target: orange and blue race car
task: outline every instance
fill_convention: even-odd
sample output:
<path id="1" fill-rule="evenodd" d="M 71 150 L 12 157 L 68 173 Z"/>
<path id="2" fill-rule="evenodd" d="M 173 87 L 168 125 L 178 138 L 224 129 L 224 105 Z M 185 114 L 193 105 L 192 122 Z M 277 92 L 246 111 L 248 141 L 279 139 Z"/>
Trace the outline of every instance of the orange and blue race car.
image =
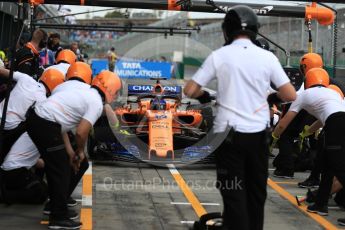
<path id="1" fill-rule="evenodd" d="M 211 104 L 200 104 L 191 99 L 191 100 L 182 99 L 182 87 L 175 85 L 161 85 L 161 79 L 154 79 L 155 83 L 151 85 L 128 84 L 127 88 L 128 94 L 126 103 L 119 106 L 115 106 L 114 111 L 119 122 L 119 127 L 116 131 L 109 129 L 107 118 L 103 117 L 95 124 L 94 130 L 89 139 L 89 155 L 94 158 L 117 159 L 121 160 L 135 159 L 148 162 L 178 162 L 187 163 L 193 161 L 198 161 L 205 160 L 212 151 L 209 140 L 213 121 L 213 110 Z"/>

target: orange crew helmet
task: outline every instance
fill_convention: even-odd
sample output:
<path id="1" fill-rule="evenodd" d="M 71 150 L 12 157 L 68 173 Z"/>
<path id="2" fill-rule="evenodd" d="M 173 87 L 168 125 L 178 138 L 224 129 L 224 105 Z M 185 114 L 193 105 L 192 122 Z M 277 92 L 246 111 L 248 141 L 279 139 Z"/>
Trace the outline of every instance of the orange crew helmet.
<path id="1" fill-rule="evenodd" d="M 75 79 L 77 79 L 82 81 L 85 83 L 90 85 L 92 80 L 92 72 L 91 67 L 87 64 L 83 62 L 74 62 L 76 63 L 72 63 L 69 68 L 66 75 L 66 80 Z"/>
<path id="2" fill-rule="evenodd" d="M 332 84 L 328 86 L 328 88 L 333 90 L 337 92 L 341 97 L 343 99 L 344 99 L 344 95 L 342 91 L 338 86 Z"/>
<path id="3" fill-rule="evenodd" d="M 106 103 L 111 103 L 115 98 L 116 93 L 121 89 L 122 84 L 120 79 L 116 73 L 107 70 L 103 70 L 105 71 L 100 72 L 93 80 L 91 85 L 99 90 L 104 94 Z"/>
<path id="4" fill-rule="evenodd" d="M 323 66 L 323 61 L 320 55 L 315 53 L 306 53 L 300 60 L 300 69 L 303 74 L 306 75 L 306 74 L 310 69 L 315 68 L 322 68 Z"/>
<path id="5" fill-rule="evenodd" d="M 71 64 L 75 62 L 76 62 L 77 58 L 77 57 L 74 52 L 68 49 L 65 49 L 58 52 L 56 59 L 56 63 L 65 62 L 69 64 Z"/>
<path id="6" fill-rule="evenodd" d="M 39 79 L 40 83 L 41 81 L 49 91 L 48 93 L 51 93 L 55 88 L 55 87 L 64 82 L 65 77 L 64 77 L 63 73 L 56 69 L 48 69 L 44 71 L 42 75 Z"/>
<path id="7" fill-rule="evenodd" d="M 328 87 L 329 85 L 329 77 L 328 72 L 321 68 L 312 68 L 314 69 L 310 69 L 306 74 L 305 84 L 305 88 L 307 89 L 314 86 L 321 86 Z"/>

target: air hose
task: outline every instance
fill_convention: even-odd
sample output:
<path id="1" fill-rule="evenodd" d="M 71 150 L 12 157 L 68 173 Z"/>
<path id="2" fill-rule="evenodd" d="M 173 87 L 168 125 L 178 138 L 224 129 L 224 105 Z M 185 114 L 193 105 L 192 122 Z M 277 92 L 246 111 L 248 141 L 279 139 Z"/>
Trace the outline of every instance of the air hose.
<path id="1" fill-rule="evenodd" d="M 306 22 L 307 27 L 308 31 L 309 38 L 308 41 L 308 53 L 313 53 L 313 47 L 312 32 L 312 28 L 311 23 L 312 25 L 311 19 L 308 19 Z"/>
<path id="2" fill-rule="evenodd" d="M 333 31 L 334 35 L 333 40 L 333 75 L 334 79 L 336 77 L 336 73 L 337 69 L 336 70 L 337 64 L 337 56 L 338 40 L 338 21 L 337 16 L 336 18 L 333 25 Z"/>
<path id="3" fill-rule="evenodd" d="M 333 77 L 336 77 L 336 72 L 337 72 L 336 68 L 337 64 L 337 57 L 338 39 L 338 22 L 337 11 L 336 9 L 331 7 L 326 4 L 319 2 L 318 3 L 318 4 L 331 10 L 335 13 L 335 19 L 333 25 Z"/>

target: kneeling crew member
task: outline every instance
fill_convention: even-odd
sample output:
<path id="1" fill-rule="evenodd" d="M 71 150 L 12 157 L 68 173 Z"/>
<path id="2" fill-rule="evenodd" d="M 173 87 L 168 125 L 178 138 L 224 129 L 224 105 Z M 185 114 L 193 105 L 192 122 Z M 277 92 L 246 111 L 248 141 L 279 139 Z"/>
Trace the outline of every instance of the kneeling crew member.
<path id="1" fill-rule="evenodd" d="M 47 197 L 47 189 L 46 184 L 39 179 L 32 171 L 31 168 L 35 166 L 39 158 L 39 152 L 26 132 L 19 137 L 19 138 L 14 144 L 7 155 L 1 167 L 3 175 L 3 199 L 7 204 L 16 203 L 43 203 Z M 64 82 L 64 76 L 59 71 L 51 70 L 44 73 L 39 80 L 39 84 L 35 81 L 33 85 L 41 84 L 45 89 L 46 94 L 48 97 L 56 86 Z M 23 100 L 26 91 L 22 91 L 23 95 L 18 98 L 19 95 L 16 89 L 15 94 L 11 94 L 12 97 L 10 101 L 11 108 L 19 108 L 12 105 L 16 100 L 16 105 L 18 105 L 18 101 Z M 24 109 L 24 107 L 28 108 L 32 105 L 31 100 L 24 100 L 29 103 L 21 108 Z M 28 82 L 32 83 L 33 79 L 26 75 L 29 80 Z M 20 87 L 20 80 L 16 87 Z M 31 84 L 27 84 L 26 87 L 31 87 Z"/>

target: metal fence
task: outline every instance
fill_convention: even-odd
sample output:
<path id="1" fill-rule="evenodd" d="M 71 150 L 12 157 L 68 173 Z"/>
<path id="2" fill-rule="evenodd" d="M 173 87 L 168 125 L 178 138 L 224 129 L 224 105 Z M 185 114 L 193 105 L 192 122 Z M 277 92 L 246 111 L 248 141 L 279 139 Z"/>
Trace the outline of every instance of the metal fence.
<path id="1" fill-rule="evenodd" d="M 175 50 L 179 50 L 184 51 L 187 44 L 186 45 L 185 38 L 188 36 L 179 35 L 169 36 L 171 35 L 164 36 L 163 34 L 133 33 L 128 34 L 117 39 L 111 40 L 100 40 L 93 46 L 98 49 L 89 49 L 90 56 L 96 56 L 100 53 L 105 55 L 106 51 L 112 47 L 116 47 L 116 52 L 120 55 L 124 55 L 129 58 L 148 59 L 158 59 L 162 56 L 170 56 L 171 52 Z M 159 26 L 163 27 L 174 26 L 187 27 L 187 12 L 183 12 L 156 23 L 150 24 L 153 26 Z"/>
<path id="2" fill-rule="evenodd" d="M 292 64 L 297 64 L 301 55 L 307 52 L 308 38 L 308 32 L 303 19 L 272 17 L 261 17 L 260 19 L 261 25 L 260 32 L 274 41 L 287 50 L 290 51 L 291 55 Z M 313 51 L 322 55 L 326 65 L 330 66 L 333 65 L 333 26 L 321 26 L 313 21 L 312 25 Z M 200 33 L 193 36 L 194 38 L 213 49 L 217 49 L 223 44 L 224 40 L 221 28 L 221 23 L 215 23 L 203 27 Z M 341 67 L 345 67 L 345 55 L 344 51 L 345 45 L 345 16 L 344 18 L 345 9 L 338 12 L 338 36 L 337 41 L 338 45 L 336 49 L 337 59 L 337 66 Z M 271 45 L 271 48 L 282 61 L 285 59 L 285 54 L 277 48 Z"/>
<path id="3" fill-rule="evenodd" d="M 308 36 L 307 28 L 303 19 L 276 17 L 260 17 L 261 26 L 260 31 L 284 48 L 290 51 L 292 64 L 298 64 L 299 59 L 303 54 L 307 52 Z M 333 66 L 333 26 L 321 26 L 313 21 L 312 26 L 313 47 L 314 51 L 322 55 L 326 65 Z M 221 29 L 221 22 L 207 25 L 202 27 L 199 33 L 194 32 L 191 38 L 199 42 L 213 50 L 222 46 L 224 42 L 223 35 Z M 161 44 L 163 37 L 157 38 L 160 36 L 147 34 L 129 34 L 116 41 L 110 41 L 111 45 L 103 43 L 99 45 L 106 47 L 115 46 L 120 53 L 126 53 L 135 46 L 143 41 L 156 38 L 156 44 Z M 336 52 L 337 58 L 337 67 L 345 67 L 345 9 L 338 10 L 338 36 Z M 196 58 L 204 59 L 208 54 L 207 52 L 198 52 L 192 49 L 188 49 L 188 42 L 184 42 L 180 40 L 180 43 L 176 44 L 177 39 L 171 39 L 168 36 L 167 40 L 171 40 L 170 45 L 176 49 L 186 51 L 184 56 L 192 56 Z M 187 14 L 182 13 L 161 22 L 156 23 L 155 25 L 187 25 L 188 19 Z M 284 64 L 285 54 L 272 45 L 271 48 L 281 60 Z M 149 52 L 145 51 L 141 52 L 142 58 L 154 55 L 154 49 Z M 193 51 L 188 53 L 189 50 Z"/>

